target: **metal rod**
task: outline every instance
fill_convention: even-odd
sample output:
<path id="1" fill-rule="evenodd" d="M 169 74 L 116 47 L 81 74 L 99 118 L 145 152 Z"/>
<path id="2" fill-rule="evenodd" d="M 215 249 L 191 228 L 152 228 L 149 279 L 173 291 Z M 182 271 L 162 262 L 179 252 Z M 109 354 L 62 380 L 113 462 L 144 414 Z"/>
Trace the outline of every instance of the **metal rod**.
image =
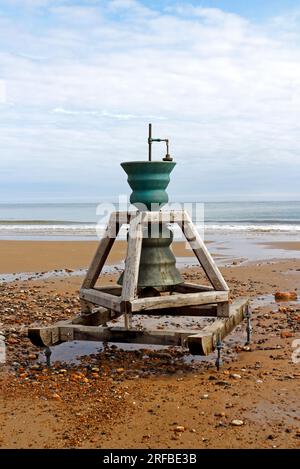
<path id="1" fill-rule="evenodd" d="M 46 347 L 45 351 L 44 352 L 46 359 L 46 364 L 49 369 L 51 366 L 51 357 L 50 359 L 52 352 L 50 348 L 51 347 Z"/>
<path id="2" fill-rule="evenodd" d="M 152 157 L 152 125 L 153 124 L 149 123 L 149 127 L 148 144 L 148 160 L 151 161 Z"/>
<path id="3" fill-rule="evenodd" d="M 247 345 L 251 344 L 252 328 L 251 320 L 252 314 L 251 309 L 249 305 L 246 306 L 246 311 L 245 316 L 247 320 L 246 333 L 247 331 L 247 338 L 246 345 Z"/>
<path id="4" fill-rule="evenodd" d="M 216 345 L 217 351 L 217 358 L 215 364 L 216 367 L 219 372 L 221 365 L 222 367 L 221 351 L 223 347 L 221 339 L 221 335 L 219 333 L 218 337 L 217 346 Z"/>

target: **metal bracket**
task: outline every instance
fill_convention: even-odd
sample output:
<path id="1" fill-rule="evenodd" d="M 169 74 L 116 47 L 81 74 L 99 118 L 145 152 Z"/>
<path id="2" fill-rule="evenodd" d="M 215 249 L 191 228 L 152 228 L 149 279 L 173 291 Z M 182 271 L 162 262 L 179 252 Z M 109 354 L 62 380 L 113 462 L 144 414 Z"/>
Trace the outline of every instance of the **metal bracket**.
<path id="1" fill-rule="evenodd" d="M 163 161 L 173 161 L 173 158 L 170 156 L 169 151 L 169 140 L 167 139 L 157 139 L 152 138 L 152 125 L 150 122 L 149 127 L 148 146 L 148 160 L 151 161 L 152 161 L 152 143 L 155 142 L 165 142 L 166 144 L 166 154 L 164 158 L 163 157 Z"/>

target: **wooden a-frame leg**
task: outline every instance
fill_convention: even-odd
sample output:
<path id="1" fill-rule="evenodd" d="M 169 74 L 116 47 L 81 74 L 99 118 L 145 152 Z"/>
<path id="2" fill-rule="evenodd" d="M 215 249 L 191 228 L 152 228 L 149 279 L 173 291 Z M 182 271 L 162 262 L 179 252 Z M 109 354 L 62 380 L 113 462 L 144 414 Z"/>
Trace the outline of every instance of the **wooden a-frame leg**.
<path id="1" fill-rule="evenodd" d="M 186 211 L 184 213 L 183 221 L 178 223 L 182 230 L 184 235 L 192 248 L 195 255 L 198 259 L 201 265 L 212 285 L 217 290 L 229 291 L 229 287 L 223 277 L 200 236 L 190 217 Z"/>
<path id="2" fill-rule="evenodd" d="M 93 288 L 99 276 L 116 238 L 118 234 L 120 227 L 120 223 L 116 221 L 116 217 L 111 214 L 109 221 L 103 236 L 97 248 L 96 252 L 92 261 L 89 267 L 81 288 L 84 289 L 88 289 Z M 88 301 L 81 300 L 81 314 L 85 315 L 91 313 L 91 307 Z"/>
<path id="3" fill-rule="evenodd" d="M 125 306 L 125 312 L 124 316 L 125 322 L 125 328 L 129 329 L 131 326 L 132 314 L 127 310 L 128 302 L 132 301 L 136 296 L 140 262 L 143 234 L 142 215 L 140 214 L 131 219 L 128 238 L 127 254 L 125 263 L 125 267 L 123 279 L 123 284 L 121 298 Z"/>
<path id="4" fill-rule="evenodd" d="M 81 288 L 88 289 L 93 288 L 99 276 L 107 258 L 120 229 L 120 223 L 116 220 L 115 216 L 111 216 L 103 236 L 97 248 L 96 252 L 92 261 L 89 267 L 86 275 Z"/>

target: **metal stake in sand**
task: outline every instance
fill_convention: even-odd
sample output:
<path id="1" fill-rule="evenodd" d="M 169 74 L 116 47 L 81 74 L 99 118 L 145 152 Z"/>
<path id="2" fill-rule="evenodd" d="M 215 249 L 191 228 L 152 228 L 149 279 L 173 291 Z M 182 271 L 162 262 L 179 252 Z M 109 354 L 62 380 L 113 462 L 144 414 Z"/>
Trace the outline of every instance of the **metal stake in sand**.
<path id="1" fill-rule="evenodd" d="M 45 351 L 44 352 L 46 359 L 46 364 L 49 369 L 51 366 L 51 356 L 52 352 L 50 348 L 51 347 L 46 347 Z"/>
<path id="2" fill-rule="evenodd" d="M 219 333 L 218 337 L 217 346 L 216 344 L 217 352 L 217 358 L 215 364 L 218 371 L 219 371 L 223 363 L 221 357 L 221 351 L 223 347 L 221 339 L 221 335 Z"/>
<path id="3" fill-rule="evenodd" d="M 247 320 L 246 333 L 247 331 L 247 338 L 246 345 L 249 345 L 251 342 L 252 330 L 252 326 L 251 322 L 252 314 L 250 306 L 247 303 L 246 307 L 245 316 Z"/>

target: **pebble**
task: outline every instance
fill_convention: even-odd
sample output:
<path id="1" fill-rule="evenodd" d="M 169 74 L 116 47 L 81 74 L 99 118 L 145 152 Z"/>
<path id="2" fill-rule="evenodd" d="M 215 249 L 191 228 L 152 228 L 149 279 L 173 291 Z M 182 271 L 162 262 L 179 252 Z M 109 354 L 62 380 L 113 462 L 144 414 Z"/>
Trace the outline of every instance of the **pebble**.
<path id="1" fill-rule="evenodd" d="M 217 381 L 215 384 L 217 385 L 224 386 L 230 386 L 230 383 L 227 381 L 219 380 L 221 381 Z"/>
<path id="2" fill-rule="evenodd" d="M 283 338 L 289 338 L 294 336 L 294 334 L 292 332 L 288 331 L 282 331 L 280 335 L 282 339 Z"/>
<path id="3" fill-rule="evenodd" d="M 232 374 L 230 374 L 230 378 L 237 379 L 241 379 L 241 375 L 234 373 Z"/>
<path id="4" fill-rule="evenodd" d="M 209 398 L 209 394 L 203 394 L 201 397 L 201 399 L 208 399 Z"/>
<path id="5" fill-rule="evenodd" d="M 176 432 L 180 432 L 178 433 L 183 432 L 186 430 L 184 426 L 179 425 L 177 426 L 176 426 L 174 430 Z"/>
<path id="6" fill-rule="evenodd" d="M 231 421 L 231 424 L 234 426 L 240 426 L 244 425 L 244 422 L 243 421 L 238 419 L 235 419 Z"/>

